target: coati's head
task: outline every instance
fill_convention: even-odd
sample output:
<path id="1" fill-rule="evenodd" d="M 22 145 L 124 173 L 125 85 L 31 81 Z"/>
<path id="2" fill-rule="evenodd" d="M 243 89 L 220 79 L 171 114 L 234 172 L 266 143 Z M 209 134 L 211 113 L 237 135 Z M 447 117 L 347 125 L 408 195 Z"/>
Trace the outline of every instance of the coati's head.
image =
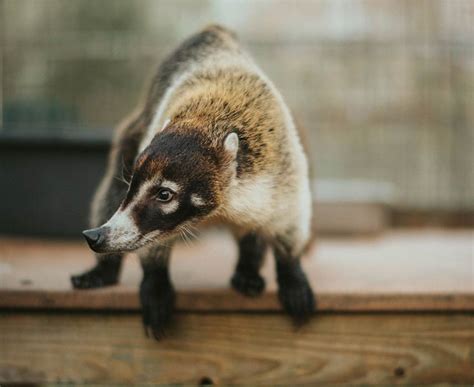
<path id="1" fill-rule="evenodd" d="M 238 149 L 239 141 L 236 133 L 227 134 L 225 138 L 212 145 L 198 133 L 165 130 L 154 137 L 150 144 L 138 157 L 135 163 L 128 192 L 120 207 L 108 221 L 100 227 L 82 232 L 91 248 L 100 253 L 135 250 L 151 242 L 160 242 L 176 235 L 188 224 L 198 222 L 213 213 L 222 201 L 223 191 L 235 172 L 235 161 Z"/>

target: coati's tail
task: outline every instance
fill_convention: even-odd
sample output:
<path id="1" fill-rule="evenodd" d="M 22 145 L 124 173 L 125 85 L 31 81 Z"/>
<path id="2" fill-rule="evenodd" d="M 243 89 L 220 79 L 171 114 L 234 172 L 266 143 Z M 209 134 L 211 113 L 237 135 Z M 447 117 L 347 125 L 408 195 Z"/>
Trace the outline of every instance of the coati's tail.
<path id="1" fill-rule="evenodd" d="M 312 200 L 312 204 L 311 235 L 310 239 L 307 244 L 303 252 L 303 256 L 307 256 L 314 252 L 316 247 L 317 231 L 316 223 L 315 208 L 313 186 L 311 183 L 314 178 L 315 171 L 313 166 L 314 164 L 314 156 L 311 147 L 309 130 L 307 128 L 296 116 L 293 119 L 308 163 L 308 173 L 310 181 L 310 187 Z"/>

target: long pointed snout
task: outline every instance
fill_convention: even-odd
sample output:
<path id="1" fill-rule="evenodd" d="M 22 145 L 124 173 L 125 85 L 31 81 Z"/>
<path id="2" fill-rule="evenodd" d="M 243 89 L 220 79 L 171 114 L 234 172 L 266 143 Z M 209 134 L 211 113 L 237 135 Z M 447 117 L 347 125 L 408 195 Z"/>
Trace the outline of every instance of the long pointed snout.
<path id="1" fill-rule="evenodd" d="M 104 247 L 106 238 L 108 231 L 108 227 L 99 227 L 96 228 L 85 230 L 82 233 L 86 240 L 90 248 L 96 252 L 101 252 Z"/>

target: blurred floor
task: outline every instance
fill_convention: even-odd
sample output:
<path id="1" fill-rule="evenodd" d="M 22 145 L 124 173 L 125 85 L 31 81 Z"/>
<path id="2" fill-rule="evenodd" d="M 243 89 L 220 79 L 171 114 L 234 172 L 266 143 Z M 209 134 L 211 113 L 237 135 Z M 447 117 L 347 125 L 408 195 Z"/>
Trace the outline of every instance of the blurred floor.
<path id="1" fill-rule="evenodd" d="M 473 269 L 473 248 L 474 232 L 470 230 L 434 230 L 390 231 L 377 236 L 344 238 L 320 238 L 311 252 L 302 261 L 318 298 L 320 309 L 325 310 L 459 310 L 474 309 Z M 0 238 L 0 302 L 0 306 L 44 307 L 49 308 L 138 309 L 137 290 L 141 275 L 138 259 L 132 255 L 125 262 L 120 285 L 98 291 L 72 291 L 69 277 L 90 268 L 95 262 L 84 241 L 71 242 L 35 239 L 7 238 Z M 268 291 L 261 299 L 246 299 L 228 289 L 237 253 L 235 244 L 228 233 L 212 232 L 195 241 L 176 246 L 171 263 L 171 275 L 178 292 L 178 308 L 188 310 L 279 310 L 275 294 L 276 286 L 273 259 L 267 259 L 263 269 Z"/>

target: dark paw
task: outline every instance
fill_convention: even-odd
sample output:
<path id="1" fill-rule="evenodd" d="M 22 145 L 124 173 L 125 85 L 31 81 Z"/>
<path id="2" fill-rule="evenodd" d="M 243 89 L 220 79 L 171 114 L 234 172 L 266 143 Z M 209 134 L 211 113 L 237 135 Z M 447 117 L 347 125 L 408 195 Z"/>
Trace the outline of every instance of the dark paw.
<path id="1" fill-rule="evenodd" d="M 170 323 L 173 315 L 175 300 L 175 294 L 171 285 L 160 281 L 144 279 L 140 287 L 140 297 L 142 308 L 142 314 L 144 329 L 147 337 L 151 336 L 158 340 L 162 339 L 165 335 L 166 329 Z"/>
<path id="2" fill-rule="evenodd" d="M 88 271 L 82 274 L 71 276 L 71 282 L 74 288 L 79 289 L 90 289 L 97 288 L 114 285 L 118 282 L 118 280 L 120 269 L 120 264 L 113 263 L 99 262 L 95 267 Z"/>
<path id="3" fill-rule="evenodd" d="M 257 273 L 251 273 L 239 271 L 236 271 L 233 276 L 231 280 L 231 284 L 233 288 L 242 294 L 251 297 L 255 297 L 261 294 L 265 288 L 265 282 L 263 278 Z"/>
<path id="4" fill-rule="evenodd" d="M 283 286 L 280 284 L 278 295 L 280 301 L 284 309 L 293 319 L 295 323 L 300 324 L 305 323 L 315 311 L 315 301 L 313 292 L 305 277 L 299 281 Z"/>

